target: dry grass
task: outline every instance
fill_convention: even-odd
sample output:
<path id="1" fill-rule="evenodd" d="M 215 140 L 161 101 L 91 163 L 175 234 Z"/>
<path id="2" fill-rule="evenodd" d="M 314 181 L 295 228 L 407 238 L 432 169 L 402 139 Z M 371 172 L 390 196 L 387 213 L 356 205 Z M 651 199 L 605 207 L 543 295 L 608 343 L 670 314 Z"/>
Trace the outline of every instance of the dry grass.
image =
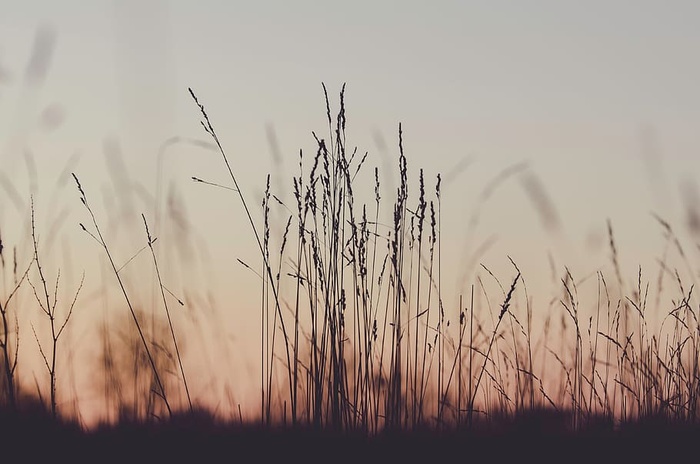
<path id="1" fill-rule="evenodd" d="M 533 314 L 544 312 L 531 304 L 525 277 L 512 259 L 506 287 L 483 263 L 471 283 L 469 295 L 460 295 L 458 307 L 448 307 L 441 282 L 443 249 L 440 236 L 442 209 L 441 174 L 429 181 L 422 169 L 418 171 L 416 196 L 404 150 L 403 129 L 398 127 L 398 185 L 395 192 L 384 192 L 378 167 L 366 173 L 368 156 L 347 145 L 344 86 L 335 117 L 324 85 L 328 133 L 325 139 L 314 133 L 316 148 L 310 158 L 299 151 L 299 172 L 290 181 L 294 204 L 285 204 L 266 180 L 260 222 L 256 221 L 204 105 L 189 90 L 203 119 L 202 125 L 218 149 L 231 184 L 225 187 L 241 202 L 258 247 L 260 262 L 260 405 L 257 417 L 226 416 L 198 407 L 188 385 L 187 365 L 178 346 L 183 334 L 197 332 L 196 324 L 178 334 L 167 303 L 172 294 L 164 284 L 145 214 L 143 246 L 151 251 L 162 312 L 150 325 L 134 297 L 77 175 L 73 176 L 90 225 L 81 227 L 103 252 L 134 324 L 121 335 L 105 328 L 100 358 L 109 402 L 115 403 L 120 413 L 93 431 L 82 430 L 78 420 L 62 413 L 56 387 L 58 339 L 71 316 L 78 293 L 61 320 L 56 317 L 58 277 L 53 295 L 40 265 L 40 246 L 31 206 L 33 257 L 22 275 L 15 259 L 12 272 L 0 245 L 5 284 L 10 282 L 1 305 L 0 341 L 2 372 L 2 433 L 11 440 L 37 434 L 61 447 L 79 442 L 85 456 L 126 441 L 156 458 L 224 452 L 234 455 L 300 452 L 310 459 L 326 455 L 416 457 L 425 452 L 425 459 L 452 453 L 495 458 L 531 452 L 584 452 L 586 442 L 621 452 L 627 441 L 651 436 L 678 451 L 690 443 L 698 424 L 700 381 L 700 326 L 691 261 L 668 223 L 658 218 L 668 242 L 688 267 L 689 286 L 664 255 L 654 287 L 640 267 L 634 288 L 627 288 L 621 272 L 612 222 L 608 222 L 611 274 L 601 271 L 580 280 L 567 268 L 561 269 L 560 289 L 547 311 L 543 334 L 533 332 Z M 22 309 L 15 304 L 16 293 L 29 286 L 48 321 L 53 340 L 48 353 L 38 344 L 50 381 L 48 400 L 41 382 L 36 382 L 37 402 L 52 414 L 30 412 L 24 399 L 28 390 L 15 376 Z M 528 176 L 527 185 L 549 228 L 559 222 L 537 181 Z M 650 310 L 664 315 L 659 327 L 646 322 Z M 121 352 L 115 353 L 114 335 L 126 337 Z M 670 284 L 675 286 L 675 297 L 661 299 Z"/>

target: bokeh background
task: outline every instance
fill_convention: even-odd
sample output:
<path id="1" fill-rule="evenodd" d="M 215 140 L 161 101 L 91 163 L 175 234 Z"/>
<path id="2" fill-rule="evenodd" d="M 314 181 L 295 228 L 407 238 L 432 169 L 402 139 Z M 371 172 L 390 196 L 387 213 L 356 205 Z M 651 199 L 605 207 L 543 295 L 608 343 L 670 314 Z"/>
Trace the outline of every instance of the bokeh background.
<path id="1" fill-rule="evenodd" d="M 141 216 L 145 214 L 158 241 L 168 288 L 185 303 L 182 319 L 201 317 L 199 340 L 189 342 L 188 360 L 199 395 L 220 408 L 230 395 L 234 403 L 258 407 L 260 278 L 236 260 L 259 266 L 253 235 L 237 198 L 227 189 L 192 181 L 192 177 L 229 186 L 224 164 L 199 123 L 201 116 L 187 89 L 191 87 L 205 106 L 259 221 L 259 205 L 267 172 L 280 199 L 291 199 L 291 176 L 296 174 L 300 149 L 310 158 L 317 148 L 312 133 L 327 135 L 323 82 L 335 112 L 344 82 L 349 145 L 369 153 L 367 164 L 379 167 L 387 197 L 397 183 L 398 126 L 400 122 L 412 180 L 423 167 L 431 186 L 438 172 L 443 176 L 442 283 L 449 305 L 466 292 L 479 262 L 507 282 L 513 271 L 509 256 L 523 269 L 535 309 L 548 306 L 565 265 L 580 279 L 611 266 L 608 223 L 613 227 L 623 278 L 634 286 L 639 266 L 655 276 L 665 240 L 654 214 L 668 222 L 696 256 L 700 226 L 700 131 L 700 64 L 696 58 L 700 43 L 700 4 L 692 1 L 364 1 L 342 2 L 298 1 L 26 1 L 3 4 L 0 17 L 0 233 L 6 252 L 16 246 L 27 258 L 30 196 L 34 198 L 38 232 L 52 277 L 61 269 L 61 302 L 70 298 L 84 270 L 85 280 L 63 362 L 76 366 L 73 386 L 62 388 L 69 399 L 78 391 L 83 410 L 98 409 L 100 395 L 89 388 L 95 374 L 90 359 L 99 350 L 96 328 L 120 299 L 113 277 L 104 273 L 100 248 L 78 226 L 88 220 L 68 172 L 76 173 L 110 235 L 117 261 L 135 269 L 148 265 Z M 19 355 L 37 370 L 25 369 L 22 375 L 41 380 L 45 374 L 29 330 Z M 27 317 L 42 320 L 26 298 Z M 143 306 L 154 297 L 150 285 Z"/>

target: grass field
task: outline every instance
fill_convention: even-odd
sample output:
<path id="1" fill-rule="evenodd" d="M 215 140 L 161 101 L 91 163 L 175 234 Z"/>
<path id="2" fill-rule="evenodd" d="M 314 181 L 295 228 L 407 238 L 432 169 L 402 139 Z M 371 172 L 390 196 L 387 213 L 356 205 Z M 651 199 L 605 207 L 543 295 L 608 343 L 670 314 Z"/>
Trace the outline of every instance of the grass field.
<path id="1" fill-rule="evenodd" d="M 161 278 L 156 240 L 147 216 L 142 214 L 143 253 L 150 254 L 148 271 L 157 276 L 157 317 L 152 320 L 117 264 L 93 193 L 84 186 L 79 171 L 71 175 L 85 220 L 80 226 L 105 259 L 108 279 L 118 286 L 127 320 L 128 343 L 119 344 L 112 327 L 103 327 L 100 355 L 107 411 L 103 424 L 87 429 L 71 405 L 70 393 L 60 390 L 62 337 L 80 315 L 72 312 L 81 295 L 82 282 L 58 303 L 59 281 L 48 278 L 32 204 L 28 214 L 29 259 L 11 257 L 9 243 L 0 248 L 5 287 L 1 304 L 0 349 L 3 449 L 18 456 L 101 460 L 193 460 L 205 458 L 351 461 L 465 459 L 643 460 L 659 459 L 694 451 L 700 407 L 700 311 L 693 289 L 698 269 L 669 224 L 657 218 L 671 253 L 680 258 L 681 267 L 674 267 L 670 257 L 648 276 L 640 267 L 634 287 L 623 285 L 613 227 L 609 222 L 610 270 L 579 279 L 566 268 L 559 269 L 560 291 L 549 308 L 532 307 L 525 276 L 513 260 L 511 273 L 502 279 L 483 266 L 457 308 L 447 306 L 441 283 L 443 249 L 440 236 L 442 209 L 441 175 L 427 180 L 422 169 L 409 175 L 401 125 L 398 129 L 398 185 L 394 192 L 383 189 L 378 169 L 368 167 L 370 157 L 348 146 L 343 88 L 338 109 L 333 109 L 326 93 L 328 135 L 316 136 L 316 153 L 299 157 L 299 173 L 289 179 L 293 202 L 286 205 L 267 179 L 260 216 L 243 190 L 203 104 L 190 92 L 210 141 L 217 147 L 228 183 L 222 192 L 239 200 L 255 240 L 260 263 L 235 263 L 260 272 L 259 404 L 255 415 L 223 414 L 199 406 L 181 350 L 191 329 L 173 321 L 171 307 L 178 304 Z M 34 386 L 20 380 L 17 349 L 37 349 L 45 370 Z M 39 308 L 45 335 L 28 341 L 20 337 L 26 307 Z M 543 332 L 535 332 L 533 318 L 544 314 Z M 651 311 L 661 324 L 647 323 Z M 595 292 L 578 291 L 584 283 Z M 22 306 L 14 304 L 23 292 Z"/>

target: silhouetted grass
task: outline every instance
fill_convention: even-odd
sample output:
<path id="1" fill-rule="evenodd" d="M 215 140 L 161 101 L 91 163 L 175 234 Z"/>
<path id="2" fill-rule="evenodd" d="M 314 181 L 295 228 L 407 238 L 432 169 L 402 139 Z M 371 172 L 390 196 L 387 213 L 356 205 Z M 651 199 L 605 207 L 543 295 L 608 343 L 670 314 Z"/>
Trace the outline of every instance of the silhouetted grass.
<path id="1" fill-rule="evenodd" d="M 104 324 L 100 357 L 107 413 L 99 425 L 89 429 L 61 409 L 56 388 L 58 339 L 71 316 L 75 299 L 61 320 L 56 317 L 58 277 L 53 295 L 40 265 L 40 247 L 31 206 L 33 257 L 22 275 L 16 261 L 9 274 L 1 245 L 3 284 L 11 282 L 0 305 L 2 365 L 0 436 L 10 444 L 31 438 L 42 447 L 9 451 L 96 460 L 196 460 L 217 456 L 306 460 L 353 460 L 486 458 L 490 459 L 553 458 L 584 460 L 650 458 L 655 451 L 638 447 L 642 442 L 665 454 L 688 449 L 697 435 L 700 385 L 700 328 L 692 265 L 669 224 L 658 218 L 666 237 L 689 271 L 690 286 L 664 257 L 655 289 L 639 267 L 634 288 L 627 288 L 618 259 L 619 248 L 610 220 L 607 225 L 614 285 L 601 270 L 578 281 L 569 268 L 558 269 L 560 287 L 547 311 L 543 334 L 533 332 L 533 315 L 543 310 L 533 306 L 524 276 L 515 260 L 505 283 L 483 263 L 475 273 L 468 295 L 460 295 L 456 308 L 446 301 L 442 283 L 444 249 L 441 241 L 442 175 L 429 180 L 422 168 L 418 171 L 416 196 L 405 150 L 402 125 L 398 126 L 398 184 L 395 192 L 384 192 L 378 167 L 365 175 L 368 154 L 350 148 L 346 139 L 345 87 L 335 117 L 324 85 L 328 133 L 324 139 L 313 132 L 316 148 L 311 157 L 299 153 L 298 173 L 290 178 L 294 204 L 285 204 L 267 176 L 258 223 L 204 106 L 189 90 L 203 118 L 202 125 L 218 149 L 231 185 L 221 185 L 194 178 L 196 182 L 226 187 L 241 202 L 260 254 L 260 407 L 258 416 L 223 415 L 198 405 L 188 385 L 187 367 L 178 344 L 189 331 L 176 332 L 168 305 L 168 296 L 145 213 L 143 247 L 150 250 L 165 318 L 152 314 L 151 324 L 132 293 L 108 243 L 95 210 L 77 176 L 72 174 L 91 226 L 79 224 L 108 260 L 109 278 L 117 281 L 133 324 L 124 333 Z M 29 284 L 54 336 L 48 353 L 38 344 L 50 378 L 49 399 L 43 397 L 44 386 L 38 381 L 34 398 L 15 376 L 21 319 L 14 297 Z M 547 227 L 558 228 L 558 218 L 536 178 L 529 176 L 524 182 Z M 659 296 L 670 281 L 676 288 L 668 307 Z M 658 328 L 647 323 L 649 310 L 664 315 Z M 595 300 L 581 290 L 593 282 Z M 555 334 L 550 321 L 559 321 L 561 331 Z M 284 218 L 279 229 L 272 217 Z M 658 295 L 651 309 L 652 292 Z M 109 415 L 114 402 L 116 417 Z"/>

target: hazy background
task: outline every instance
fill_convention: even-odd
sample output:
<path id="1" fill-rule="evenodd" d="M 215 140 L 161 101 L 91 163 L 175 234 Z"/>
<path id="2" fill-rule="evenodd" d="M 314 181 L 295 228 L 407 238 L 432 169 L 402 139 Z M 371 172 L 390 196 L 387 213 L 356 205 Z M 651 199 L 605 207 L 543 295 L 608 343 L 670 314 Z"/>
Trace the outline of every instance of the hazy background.
<path id="1" fill-rule="evenodd" d="M 258 278 L 235 260 L 258 264 L 253 238 L 237 199 L 227 191 L 192 182 L 191 176 L 226 184 L 224 166 L 218 153 L 189 143 L 173 143 L 172 137 L 210 141 L 199 124 L 200 115 L 186 88 L 191 87 L 205 105 L 251 204 L 258 205 L 266 173 L 272 172 L 281 197 L 296 172 L 299 149 L 310 159 L 316 148 L 311 131 L 326 136 L 324 82 L 336 111 L 340 86 L 345 82 L 349 145 L 369 154 L 367 165 L 380 166 L 386 197 L 390 196 L 397 156 L 397 127 L 401 121 L 411 180 L 423 166 L 431 186 L 438 171 L 443 174 L 443 281 L 452 303 L 463 286 L 464 268 L 480 245 L 496 240 L 478 259 L 507 282 L 512 273 L 507 255 L 522 267 L 536 305 L 551 298 L 550 252 L 558 273 L 567 265 L 580 277 L 609 266 L 606 219 L 613 221 L 624 277 L 635 282 L 639 263 L 653 272 L 663 244 L 661 230 L 650 213 L 658 213 L 686 237 L 700 206 L 697 181 L 700 170 L 700 62 L 695 58 L 700 47 L 700 4 L 693 1 L 364 1 L 342 2 L 118 1 L 24 1 L 0 5 L 0 232 L 6 247 L 25 241 L 29 194 L 34 194 L 44 236 L 55 225 L 57 265 L 72 269 L 72 288 L 85 268 L 87 287 L 99 287 L 104 278 L 93 269 L 100 251 L 77 225 L 87 219 L 73 184 L 59 178 L 67 166 L 79 176 L 97 212 L 115 228 L 135 223 L 135 241 L 119 241 L 118 260 L 123 263 L 141 247 L 140 213 L 148 215 L 166 248 L 172 229 L 156 225 L 156 209 L 176 204 L 193 250 L 169 269 L 166 286 L 181 296 L 194 286 L 204 301 L 208 295 L 227 323 L 219 326 L 232 343 L 234 379 L 257 380 Z M 525 191 L 534 183 L 542 187 L 554 210 L 545 223 Z M 519 168 L 484 200 L 479 198 L 492 180 L 515 165 Z M 85 304 L 91 306 L 98 297 L 86 291 Z"/>

